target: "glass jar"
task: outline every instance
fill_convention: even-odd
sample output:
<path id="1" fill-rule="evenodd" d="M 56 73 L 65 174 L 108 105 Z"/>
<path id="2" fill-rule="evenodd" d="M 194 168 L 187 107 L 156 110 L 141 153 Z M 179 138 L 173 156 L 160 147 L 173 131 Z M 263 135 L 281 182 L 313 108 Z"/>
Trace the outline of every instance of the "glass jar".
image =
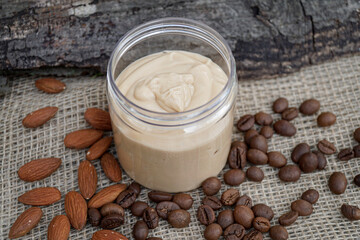
<path id="1" fill-rule="evenodd" d="M 165 18 L 148 22 L 131 30 L 121 38 L 112 54 L 108 65 L 107 76 L 107 93 L 115 143 L 118 157 L 121 165 L 128 175 L 140 184 L 154 190 L 170 192 L 177 192 L 188 191 L 199 187 L 206 178 L 217 175 L 225 165 L 231 142 L 234 106 L 237 90 L 237 79 L 234 58 L 228 45 L 222 37 L 213 29 L 197 21 L 181 18 Z M 170 113 L 163 113 L 147 110 L 133 103 L 120 92 L 116 84 L 116 80 L 119 75 L 128 65 L 142 57 L 166 50 L 180 50 L 198 53 L 209 58 L 221 67 L 228 77 L 228 81 L 219 94 L 207 103 L 197 108 L 182 112 Z"/>

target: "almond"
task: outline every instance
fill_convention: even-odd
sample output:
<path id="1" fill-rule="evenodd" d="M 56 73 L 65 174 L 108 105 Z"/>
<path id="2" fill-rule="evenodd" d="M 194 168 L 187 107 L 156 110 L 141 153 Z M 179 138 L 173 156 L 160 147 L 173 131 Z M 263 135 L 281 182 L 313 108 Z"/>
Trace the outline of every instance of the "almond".
<path id="1" fill-rule="evenodd" d="M 33 160 L 28 163 L 24 165 L 18 170 L 18 174 L 19 178 L 25 181 L 31 182 L 43 179 L 51 175 L 61 164 L 61 159 L 59 158 L 42 158 L 44 159 L 39 159 Z"/>
<path id="2" fill-rule="evenodd" d="M 43 187 L 39 188 L 33 189 L 29 191 L 18 197 L 18 201 L 25 204 L 37 206 L 49 205 L 58 201 L 61 199 L 61 195 L 60 191 L 56 188 L 52 187 Z"/>
<path id="3" fill-rule="evenodd" d="M 68 217 L 64 215 L 58 215 L 53 218 L 48 227 L 47 238 L 49 240 L 67 240 L 69 235 L 70 229 L 70 223 Z"/>
<path id="4" fill-rule="evenodd" d="M 106 153 L 102 156 L 101 161 L 101 165 L 103 170 L 105 174 L 111 181 L 115 182 L 119 182 L 122 178 L 122 173 L 119 162 L 117 160 L 113 155 L 109 153 Z"/>
<path id="5" fill-rule="evenodd" d="M 110 115 L 108 112 L 101 109 L 95 108 L 88 108 L 85 113 L 84 116 L 85 119 L 93 128 L 101 130 L 108 131 L 112 130 L 111 120 Z"/>
<path id="6" fill-rule="evenodd" d="M 43 78 L 35 81 L 35 85 L 38 89 L 47 93 L 59 93 L 63 91 L 66 87 L 66 85 L 62 82 L 54 78 Z"/>
<path id="7" fill-rule="evenodd" d="M 117 198 L 120 193 L 126 189 L 126 185 L 124 184 L 117 184 L 105 188 L 101 190 L 96 194 L 92 197 L 88 203 L 88 208 L 99 208 L 103 206 L 104 204 L 112 202 Z"/>
<path id="8" fill-rule="evenodd" d="M 113 139 L 112 137 L 105 137 L 101 139 L 93 145 L 91 147 L 88 151 L 86 155 L 87 160 L 94 160 L 102 156 L 105 152 L 110 146 Z"/>
<path id="9" fill-rule="evenodd" d="M 75 229 L 80 230 L 85 226 L 87 218 L 87 205 L 85 199 L 79 193 L 74 191 L 71 191 L 65 195 L 65 210 L 67 217 L 68 217 L 71 224 Z"/>
<path id="10" fill-rule="evenodd" d="M 85 199 L 89 199 L 93 196 L 96 191 L 97 185 L 97 173 L 95 168 L 89 161 L 85 160 L 80 163 L 78 170 L 78 183 L 80 191 L 82 195 Z"/>
<path id="11" fill-rule="evenodd" d="M 65 136 L 64 142 L 65 146 L 69 148 L 82 149 L 90 146 L 100 139 L 103 135 L 103 131 L 92 129 L 81 129 L 83 130 L 78 130 L 70 133 Z"/>
<path id="12" fill-rule="evenodd" d="M 16 220 L 12 226 L 9 232 L 9 238 L 11 239 L 18 238 L 25 235 L 38 224 L 43 214 L 42 210 L 38 207 L 31 207 L 23 212 Z"/>
<path id="13" fill-rule="evenodd" d="M 91 239 L 94 240 L 129 240 L 125 236 L 117 232 L 110 230 L 100 230 L 96 232 L 95 232 L 92 237 Z"/>
<path id="14" fill-rule="evenodd" d="M 23 126 L 24 126 L 28 128 L 35 128 L 40 126 L 44 124 L 49 120 L 54 117 L 58 110 L 58 108 L 56 107 L 46 107 L 37 110 L 29 114 L 24 118 L 22 122 Z"/>

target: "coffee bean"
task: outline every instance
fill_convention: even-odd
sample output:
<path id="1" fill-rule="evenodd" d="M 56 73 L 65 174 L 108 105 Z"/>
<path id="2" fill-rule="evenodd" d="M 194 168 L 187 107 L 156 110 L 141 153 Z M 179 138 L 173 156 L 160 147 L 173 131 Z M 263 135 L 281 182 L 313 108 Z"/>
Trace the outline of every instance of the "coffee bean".
<path id="1" fill-rule="evenodd" d="M 148 235 L 149 230 L 147 224 L 142 220 L 140 220 L 136 222 L 133 228 L 133 236 L 135 240 L 145 240 Z"/>
<path id="2" fill-rule="evenodd" d="M 208 225 L 205 230 L 204 232 L 204 236 L 206 240 L 218 240 L 221 236 L 223 232 L 223 231 L 222 227 L 219 224 L 213 223 L 209 225 Z"/>
<path id="3" fill-rule="evenodd" d="M 247 131 L 244 136 L 245 143 L 249 145 L 252 138 L 255 136 L 259 135 L 259 134 L 256 130 L 252 129 L 251 129 Z"/>
<path id="4" fill-rule="evenodd" d="M 137 196 L 139 195 L 141 191 L 141 187 L 138 183 L 134 182 L 133 182 L 129 185 L 128 190 L 130 190 L 134 191 Z"/>
<path id="5" fill-rule="evenodd" d="M 286 165 L 287 161 L 283 154 L 279 152 L 275 151 L 271 152 L 269 152 L 267 153 L 268 159 L 268 164 L 273 167 L 280 168 Z"/>
<path id="6" fill-rule="evenodd" d="M 260 131 L 260 134 L 266 138 L 267 139 L 271 138 L 273 136 L 274 132 L 275 131 L 271 128 L 273 127 L 267 126 L 263 126 Z"/>
<path id="7" fill-rule="evenodd" d="M 171 201 L 173 197 L 173 195 L 168 193 L 157 191 L 150 191 L 148 194 L 149 199 L 154 202 L 159 203 L 157 202 L 167 201 Z"/>
<path id="8" fill-rule="evenodd" d="M 298 163 L 302 155 L 306 153 L 310 152 L 310 146 L 306 143 L 301 143 L 297 145 L 296 145 L 291 154 L 291 158 L 294 163 Z"/>
<path id="9" fill-rule="evenodd" d="M 353 135 L 355 140 L 360 143 L 360 127 L 355 130 Z"/>
<path id="10" fill-rule="evenodd" d="M 327 161 L 325 155 L 318 151 L 313 151 L 313 153 L 317 156 L 318 160 L 318 169 L 321 170 L 325 169 L 326 165 L 327 165 Z"/>
<path id="11" fill-rule="evenodd" d="M 291 203 L 291 209 L 294 211 L 298 212 L 299 216 L 306 216 L 310 215 L 313 211 L 313 209 L 312 204 L 307 201 L 303 200 L 302 198 Z"/>
<path id="12" fill-rule="evenodd" d="M 352 221 L 355 220 L 360 220 L 360 209 L 358 207 L 349 205 L 347 204 L 343 204 L 341 207 L 341 211 L 344 216 L 348 219 Z"/>
<path id="13" fill-rule="evenodd" d="M 272 108 L 275 113 L 281 113 L 287 109 L 288 107 L 288 100 L 285 98 L 279 97 L 281 98 L 276 99 L 273 103 L 273 104 Z"/>
<path id="14" fill-rule="evenodd" d="M 100 224 L 101 219 L 101 215 L 99 210 L 95 208 L 89 208 L 88 211 L 88 217 L 89 221 L 92 226 L 99 226 Z"/>
<path id="15" fill-rule="evenodd" d="M 153 229 L 157 227 L 159 222 L 159 217 L 156 210 L 153 208 L 149 207 L 145 209 L 143 213 L 143 219 L 147 225 L 149 229 Z"/>
<path id="16" fill-rule="evenodd" d="M 288 226 L 292 224 L 297 220 L 298 216 L 299 216 L 297 211 L 290 211 L 280 216 L 278 220 L 279 224 L 283 226 Z"/>
<path id="17" fill-rule="evenodd" d="M 101 208 L 100 212 L 102 216 L 106 216 L 110 214 L 116 214 L 120 215 L 125 216 L 124 211 L 124 210 L 120 205 L 113 203 L 108 203 L 104 205 Z"/>
<path id="18" fill-rule="evenodd" d="M 253 127 L 255 120 L 253 116 L 248 114 L 249 115 L 245 115 L 241 117 L 237 123 L 237 126 L 238 130 L 243 132 L 248 130 Z"/>
<path id="19" fill-rule="evenodd" d="M 221 201 L 225 206 L 229 206 L 233 205 L 237 201 L 240 196 L 239 191 L 237 189 L 233 189 L 231 188 L 222 193 L 221 200 Z"/>
<path id="20" fill-rule="evenodd" d="M 281 119 L 282 120 L 278 120 L 273 126 L 275 132 L 282 136 L 286 136 L 290 137 L 296 134 L 296 129 L 294 125 L 288 121 Z"/>
<path id="21" fill-rule="evenodd" d="M 264 179 L 264 175 L 263 171 L 259 168 L 255 166 L 251 166 L 251 167 L 247 169 L 246 173 L 246 177 L 250 180 L 256 182 L 260 182 Z"/>
<path id="22" fill-rule="evenodd" d="M 294 119 L 298 116 L 298 109 L 294 107 L 286 109 L 283 113 L 282 111 L 282 119 L 289 121 L 293 120 Z"/>
<path id="23" fill-rule="evenodd" d="M 259 112 L 255 114 L 255 122 L 259 125 L 263 125 L 267 126 L 272 124 L 273 120 L 272 116 L 269 114 L 263 112 Z"/>
<path id="24" fill-rule="evenodd" d="M 148 207 L 150 206 L 145 202 L 141 201 L 136 201 L 131 207 L 131 213 L 135 216 L 139 217 L 143 215 L 144 210 Z"/>
<path id="25" fill-rule="evenodd" d="M 242 205 L 238 205 L 235 207 L 234 214 L 234 218 L 235 222 L 243 226 L 247 229 L 251 228 L 253 219 L 255 218 L 253 211 L 248 207 Z"/>
<path id="26" fill-rule="evenodd" d="M 244 168 L 246 164 L 246 159 L 247 147 L 244 142 L 243 144 L 241 141 L 242 144 L 238 143 L 238 144 L 232 146 L 229 153 L 228 158 L 228 163 L 230 167 L 231 168 L 238 169 L 242 169 Z"/>
<path id="27" fill-rule="evenodd" d="M 207 196 L 203 198 L 202 203 L 202 204 L 210 206 L 213 210 L 217 210 L 221 208 L 222 207 L 222 203 L 221 203 L 220 199 L 219 199 L 215 196 Z"/>
<path id="28" fill-rule="evenodd" d="M 219 179 L 215 177 L 211 177 L 203 181 L 202 186 L 203 192 L 207 195 L 214 195 L 219 191 L 221 187 L 221 183 Z"/>
<path id="29" fill-rule="evenodd" d="M 318 160 L 317 156 L 313 153 L 311 152 L 309 152 L 302 155 L 299 161 L 299 166 L 301 170 L 305 173 L 310 173 L 314 171 L 318 168 Z"/>
<path id="30" fill-rule="evenodd" d="M 132 190 L 127 189 L 127 190 L 124 191 L 120 193 L 116 200 L 116 203 L 120 205 L 123 208 L 127 208 L 131 206 L 135 201 L 137 196 L 135 192 Z"/>
<path id="31" fill-rule="evenodd" d="M 168 221 L 171 226 L 175 228 L 181 228 L 188 227 L 190 223 L 190 214 L 186 210 L 180 209 L 178 209 L 170 212 L 168 217 Z"/>
<path id="32" fill-rule="evenodd" d="M 340 172 L 333 172 L 328 181 L 328 185 L 330 189 L 333 193 L 338 195 L 344 193 L 346 189 L 347 185 L 347 180 L 344 174 Z"/>
<path id="33" fill-rule="evenodd" d="M 159 217 L 161 217 L 163 219 L 167 219 L 170 212 L 174 210 L 180 209 L 179 205 L 174 202 L 168 201 L 161 201 L 163 202 L 158 203 L 156 207 L 156 211 L 157 211 Z"/>
<path id="34" fill-rule="evenodd" d="M 246 206 L 250 208 L 252 207 L 252 199 L 248 196 L 244 194 L 243 196 L 242 194 L 241 198 L 240 196 L 236 203 L 236 205 L 242 205 Z"/>
<path id="35" fill-rule="evenodd" d="M 232 210 L 231 209 L 228 209 L 221 211 L 218 215 L 217 219 L 217 223 L 224 229 L 225 229 L 229 226 L 234 223 L 234 219 Z"/>
<path id="36" fill-rule="evenodd" d="M 268 148 L 268 146 L 267 141 L 265 137 L 261 135 L 257 135 L 252 138 L 250 142 L 250 148 L 253 149 L 257 149 L 265 153 L 267 152 Z"/>
<path id="37" fill-rule="evenodd" d="M 355 158 L 360 157 L 360 145 L 356 145 L 358 146 L 354 146 L 353 149 L 354 153 L 354 157 L 357 157 Z"/>
<path id="38" fill-rule="evenodd" d="M 254 212 L 255 217 L 262 217 L 267 218 L 270 222 L 273 217 L 274 217 L 274 213 L 272 209 L 268 206 L 264 204 L 257 204 L 252 207 L 253 214 Z"/>
<path id="39" fill-rule="evenodd" d="M 210 206 L 206 205 L 200 205 L 197 212 L 197 217 L 201 224 L 208 225 L 214 222 L 215 220 L 215 214 L 213 210 Z"/>
<path id="40" fill-rule="evenodd" d="M 317 123 L 319 127 L 327 127 L 333 125 L 336 121 L 336 117 L 333 113 L 329 112 L 324 112 L 320 114 L 317 119 Z"/>
<path id="41" fill-rule="evenodd" d="M 243 240 L 262 240 L 263 238 L 263 237 L 262 233 L 256 230 L 253 230 L 251 231 L 244 236 Z"/>
<path id="42" fill-rule="evenodd" d="M 347 161 L 355 157 L 355 156 L 354 152 L 352 148 L 346 148 L 344 149 L 343 149 L 339 152 L 337 156 L 339 160 L 343 161 Z"/>
<path id="43" fill-rule="evenodd" d="M 124 216 L 117 214 L 110 214 L 102 218 L 100 225 L 101 228 L 108 229 L 112 229 L 118 227 L 124 223 Z"/>
<path id="44" fill-rule="evenodd" d="M 270 228 L 270 223 L 268 219 L 263 217 L 257 217 L 253 220 L 252 224 L 255 229 L 263 233 L 268 232 Z"/>
<path id="45" fill-rule="evenodd" d="M 301 171 L 299 167 L 295 165 L 286 165 L 279 170 L 278 175 L 281 180 L 287 182 L 295 182 L 299 179 L 301 175 Z"/>
<path id="46" fill-rule="evenodd" d="M 332 143 L 325 139 L 324 139 L 320 141 L 319 141 L 317 145 L 318 150 L 324 154 L 329 155 L 334 154 L 336 151 L 336 147 Z"/>
<path id="47" fill-rule="evenodd" d="M 283 226 L 277 225 L 270 228 L 269 234 L 272 240 L 287 240 L 288 238 L 288 234 L 287 230 Z"/>
<path id="48" fill-rule="evenodd" d="M 247 159 L 252 163 L 256 165 L 262 165 L 267 163 L 268 161 L 268 159 L 267 154 L 257 149 L 249 149 L 247 152 Z"/>
<path id="49" fill-rule="evenodd" d="M 309 202 L 309 203 L 314 204 L 318 201 L 319 197 L 319 192 L 314 189 L 309 189 L 303 193 L 301 197 L 301 199 L 302 199 Z"/>
<path id="50" fill-rule="evenodd" d="M 355 176 L 354 179 L 354 184 L 358 186 L 359 188 L 360 186 L 360 174 L 359 174 Z"/>
<path id="51" fill-rule="evenodd" d="M 224 182 L 229 185 L 233 186 L 237 186 L 244 182 L 245 180 L 245 173 L 240 169 L 230 169 L 224 174 L 223 179 L 224 177 Z"/>
<path id="52" fill-rule="evenodd" d="M 177 193 L 179 194 L 175 194 L 173 198 L 173 202 L 175 202 L 181 208 L 186 210 L 190 209 L 193 204 L 193 199 L 189 194 L 181 193 Z"/>
<path id="53" fill-rule="evenodd" d="M 300 112 L 304 114 L 305 115 L 311 115 L 317 112 L 320 108 L 320 102 L 317 100 L 313 99 L 309 99 L 307 100 L 306 100 L 301 104 L 299 108 Z"/>
<path id="54" fill-rule="evenodd" d="M 243 141 L 235 140 L 237 141 L 233 141 L 231 144 L 231 148 L 234 147 L 239 146 L 245 148 L 247 151 L 247 147 L 246 143 L 242 142 Z"/>
<path id="55" fill-rule="evenodd" d="M 229 226 L 225 229 L 223 236 L 224 235 L 225 240 L 239 240 L 243 239 L 243 238 L 245 234 L 245 229 L 242 225 L 238 224 L 233 224 Z"/>

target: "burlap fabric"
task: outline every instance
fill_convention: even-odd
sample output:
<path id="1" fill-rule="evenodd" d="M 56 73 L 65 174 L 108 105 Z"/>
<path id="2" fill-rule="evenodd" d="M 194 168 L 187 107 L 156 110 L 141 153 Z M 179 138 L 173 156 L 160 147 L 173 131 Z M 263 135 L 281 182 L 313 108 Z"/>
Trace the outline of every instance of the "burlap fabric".
<path id="1" fill-rule="evenodd" d="M 89 127 L 82 116 L 88 107 L 106 108 L 107 104 L 105 92 L 105 78 L 82 77 L 61 79 L 67 84 L 67 89 L 62 93 L 55 95 L 47 95 L 37 90 L 34 85 L 35 78 L 19 78 L 11 83 L 11 92 L 1 99 L 0 140 L 0 223 L 0 237 L 6 239 L 11 225 L 22 211 L 30 207 L 17 202 L 17 197 L 30 189 L 47 186 L 57 187 L 62 193 L 61 201 L 46 207 L 42 207 L 44 214 L 39 224 L 27 235 L 21 239 L 46 239 L 47 226 L 55 215 L 64 214 L 64 196 L 68 191 L 78 190 L 77 177 L 77 169 L 80 162 L 85 159 L 85 150 L 73 150 L 65 148 L 63 142 L 64 136 L 72 131 Z M 334 143 L 337 149 L 354 146 L 356 143 L 352 136 L 354 129 L 360 126 L 360 56 L 355 56 L 324 64 L 307 68 L 286 77 L 256 81 L 240 81 L 237 101 L 236 118 L 245 113 L 254 114 L 261 110 L 272 114 L 271 105 L 273 101 L 280 96 L 286 97 L 291 107 L 298 107 L 303 100 L 313 97 L 321 101 L 321 111 L 331 111 L 337 115 L 337 123 L 329 128 L 318 128 L 316 122 L 316 116 L 300 116 L 293 121 L 298 131 L 296 135 L 290 138 L 274 135 L 269 141 L 269 151 L 281 151 L 291 164 L 290 154 L 293 147 L 300 142 L 307 142 L 314 150 L 317 141 L 325 138 Z M 309 188 L 316 188 L 320 193 L 320 198 L 314 207 L 314 213 L 307 217 L 301 217 L 291 226 L 287 227 L 290 239 L 360 239 L 360 221 L 350 222 L 341 215 L 340 206 L 344 203 L 360 206 L 360 189 L 352 183 L 354 176 L 360 173 L 360 159 L 353 159 L 347 162 L 340 162 L 333 154 L 328 158 L 328 165 L 325 170 L 303 175 L 297 183 L 285 183 L 280 181 L 277 175 L 279 170 L 266 165 L 260 167 L 265 173 L 265 179 L 260 183 L 247 181 L 237 187 L 241 193 L 251 196 L 255 203 L 265 203 L 273 209 L 275 216 L 271 223 L 273 225 L 277 224 L 278 217 L 290 209 L 290 203 L 300 197 L 302 193 Z M 165 220 L 160 220 L 160 226 L 154 230 L 150 230 L 149 236 L 158 236 L 164 239 L 203 239 L 204 226 L 199 224 L 196 218 L 196 211 L 204 195 L 200 189 L 190 192 L 194 200 L 194 206 L 190 209 L 191 223 L 189 227 L 182 229 L 171 228 Z M 49 177 L 41 181 L 28 183 L 19 179 L 17 173 L 19 167 L 33 159 L 53 156 L 62 158 L 62 166 Z M 29 112 L 46 106 L 57 106 L 59 110 L 56 116 L 43 126 L 36 129 L 25 129 L 20 122 Z M 348 186 L 345 193 L 339 196 L 331 193 L 327 185 L 327 180 L 333 171 L 344 172 L 348 180 Z M 81 231 L 71 229 L 70 239 L 90 239 L 93 232 L 100 230 L 89 225 Z M 126 220 L 124 226 L 114 229 L 131 238 L 132 227 L 137 219 L 126 210 Z M 99 160 L 93 162 L 98 172 L 98 190 L 112 184 L 102 172 Z M 244 137 L 234 128 L 233 139 L 241 139 Z M 147 189 L 142 191 L 139 200 L 147 200 Z M 125 173 L 122 182 L 127 183 L 131 181 Z M 218 195 L 231 186 L 224 185 Z M 280 118 L 279 114 L 273 114 L 275 120 Z M 228 169 L 227 166 L 219 177 Z M 110 150 L 115 153 L 114 146 Z M 269 239 L 268 233 L 264 238 Z"/>

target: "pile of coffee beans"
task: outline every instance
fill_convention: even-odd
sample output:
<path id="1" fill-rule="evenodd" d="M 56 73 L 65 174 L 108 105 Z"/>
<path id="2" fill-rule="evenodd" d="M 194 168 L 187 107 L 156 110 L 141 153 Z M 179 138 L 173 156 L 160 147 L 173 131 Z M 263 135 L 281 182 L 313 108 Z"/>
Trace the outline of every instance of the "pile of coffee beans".
<path id="1" fill-rule="evenodd" d="M 359 144 L 351 148 L 346 148 L 341 150 L 338 154 L 338 159 L 342 161 L 347 161 L 355 157 L 360 157 L 360 144 Z M 354 134 L 353 135 L 355 140 L 359 143 L 360 143 L 360 132 L 360 128 L 357 128 L 354 132 Z"/>

